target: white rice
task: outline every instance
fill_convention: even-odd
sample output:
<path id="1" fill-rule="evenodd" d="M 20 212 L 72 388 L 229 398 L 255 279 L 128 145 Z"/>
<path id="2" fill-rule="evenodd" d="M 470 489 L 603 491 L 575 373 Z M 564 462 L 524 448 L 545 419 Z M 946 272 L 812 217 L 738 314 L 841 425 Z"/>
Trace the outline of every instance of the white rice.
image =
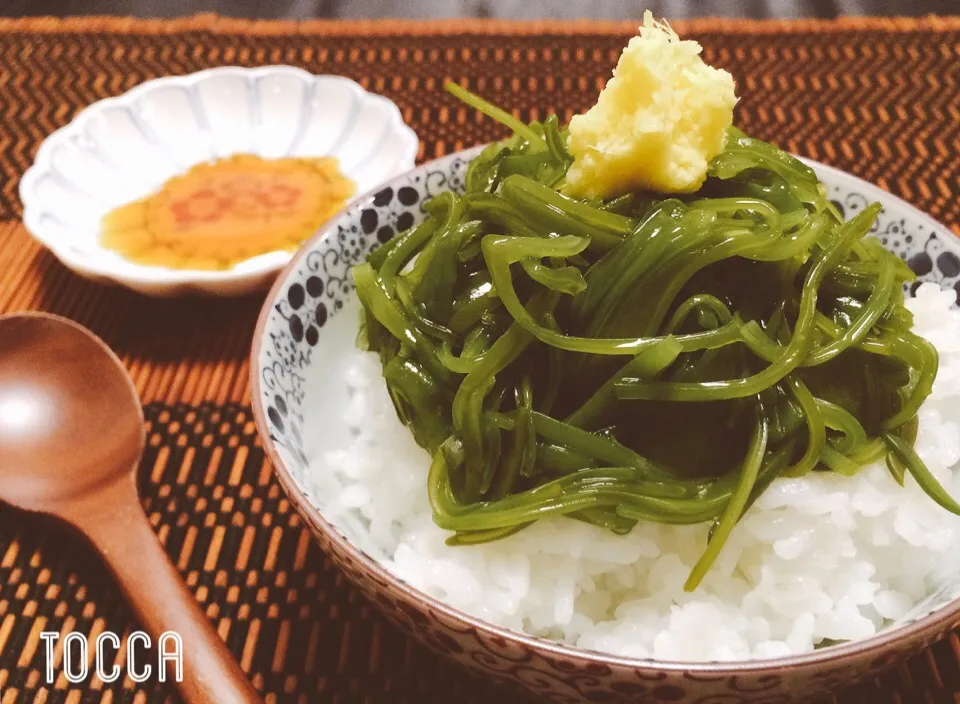
<path id="1" fill-rule="evenodd" d="M 862 639 L 904 616 L 949 577 L 960 575 L 960 519 L 935 505 L 909 476 L 905 489 L 896 485 L 881 462 L 849 478 L 827 472 L 776 481 L 742 519 L 699 589 L 688 595 L 681 587 L 705 545 L 707 527 L 640 524 L 623 538 L 571 519 L 548 519 L 499 542 L 467 547 L 446 547 L 447 532 L 433 525 L 426 489 L 428 457 L 395 416 L 375 355 L 357 351 L 347 374 L 352 397 L 345 415 L 355 435 L 352 446 L 316 457 L 311 467 L 319 496 L 333 497 L 325 512 L 352 538 L 408 583 L 469 614 L 508 628 L 622 656 L 689 661 L 765 658 L 811 651 L 822 639 Z M 950 309 L 955 294 L 926 283 L 908 303 L 916 318 L 914 331 L 930 340 L 940 352 L 940 370 L 933 392 L 921 411 L 917 449 L 933 473 L 956 496 L 960 497 L 960 477 L 954 467 L 960 460 L 960 312 Z"/>

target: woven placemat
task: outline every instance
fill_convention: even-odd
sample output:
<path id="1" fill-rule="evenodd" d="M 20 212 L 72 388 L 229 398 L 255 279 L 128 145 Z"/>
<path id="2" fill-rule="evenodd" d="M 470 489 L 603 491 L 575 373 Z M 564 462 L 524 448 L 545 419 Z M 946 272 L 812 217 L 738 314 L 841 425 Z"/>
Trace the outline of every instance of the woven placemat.
<path id="1" fill-rule="evenodd" d="M 293 64 L 311 71 L 346 75 L 394 100 L 421 139 L 421 161 L 502 135 L 501 128 L 459 106 L 441 90 L 444 79 L 457 79 L 528 120 L 556 111 L 565 119 L 591 104 L 633 27 L 622 23 L 533 24 L 460 22 L 252 23 L 206 16 L 186 20 L 140 22 L 116 18 L 0 20 L 0 312 L 41 308 L 76 319 L 103 337 L 124 360 L 146 405 L 150 443 L 141 471 L 143 503 L 166 548 L 227 642 L 270 702 L 526 702 L 522 696 L 473 677 L 409 640 L 371 609 L 317 549 L 272 477 L 250 416 L 247 353 L 262 295 L 238 300 L 155 300 L 78 279 L 30 240 L 19 223 L 18 181 L 43 138 L 88 104 L 151 78 L 219 65 Z M 678 23 L 678 30 L 703 42 L 707 61 L 731 69 L 739 84 L 738 121 L 747 131 L 866 178 L 912 202 L 960 233 L 960 19 L 775 22 L 705 21 Z M 0 702 L 160 702 L 173 697 L 154 682 L 68 683 L 57 661 L 55 684 L 47 685 L 41 631 L 122 632 L 136 628 L 110 580 L 90 551 L 55 525 L 11 510 L 0 510 Z M 955 634 L 881 678 L 835 696 L 837 703 L 960 703 L 960 641 Z"/>

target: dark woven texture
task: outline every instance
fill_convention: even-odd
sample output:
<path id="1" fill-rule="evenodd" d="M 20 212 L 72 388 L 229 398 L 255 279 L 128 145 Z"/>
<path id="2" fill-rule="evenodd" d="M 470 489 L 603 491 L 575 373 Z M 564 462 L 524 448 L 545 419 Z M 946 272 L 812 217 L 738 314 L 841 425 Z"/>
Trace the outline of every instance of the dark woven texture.
<path id="1" fill-rule="evenodd" d="M 423 160 L 502 135 L 495 125 L 458 106 L 442 92 L 443 79 L 454 78 L 530 120 L 556 110 L 564 119 L 591 104 L 625 41 L 629 28 L 545 25 L 535 31 L 506 25 L 435 25 L 418 37 L 388 25 L 246 25 L 205 20 L 171 26 L 105 20 L 63 24 L 53 21 L 0 22 L 0 312 L 40 308 L 71 316 L 100 334 L 126 362 L 147 408 L 151 439 L 142 470 L 143 503 L 169 553 L 253 680 L 272 702 L 526 702 L 518 694 L 475 679 L 405 638 L 364 602 L 315 546 L 272 478 L 250 416 L 246 358 L 260 298 L 231 301 L 157 301 L 79 280 L 31 242 L 19 224 L 18 180 L 43 138 L 86 105 L 153 77 L 226 64 L 294 64 L 314 72 L 344 74 L 395 100 L 421 139 Z M 737 121 L 751 133 L 862 176 L 907 199 L 960 232 L 960 128 L 960 22 L 879 22 L 779 25 L 696 23 L 688 34 L 704 43 L 707 60 L 734 72 L 741 96 Z M 135 627 L 113 584 L 88 550 L 54 525 L 0 508 L 0 702 L 161 702 L 167 693 L 150 684 L 88 682 L 69 686 L 57 662 L 57 683 L 46 686 L 40 631 L 120 632 Z M 954 635 L 895 671 L 835 698 L 842 704 L 933 703 L 960 702 L 960 643 Z"/>

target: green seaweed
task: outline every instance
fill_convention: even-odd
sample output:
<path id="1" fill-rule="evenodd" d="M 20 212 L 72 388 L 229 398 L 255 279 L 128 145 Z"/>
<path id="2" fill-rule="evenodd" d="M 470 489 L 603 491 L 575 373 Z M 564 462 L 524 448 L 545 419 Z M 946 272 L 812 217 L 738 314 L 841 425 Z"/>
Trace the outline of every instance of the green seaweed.
<path id="1" fill-rule="evenodd" d="M 813 170 L 778 148 L 731 128 L 724 151 L 710 163 L 707 181 L 697 193 L 675 197 L 632 192 L 608 201 L 575 199 L 560 192 L 571 159 L 557 117 L 527 124 L 452 84 L 450 92 L 512 130 L 514 135 L 483 150 L 469 166 L 463 194 L 442 193 L 425 204 L 427 219 L 372 254 L 352 271 L 364 312 L 364 344 L 379 355 L 398 416 L 433 457 L 427 484 L 436 524 L 454 532 L 449 543 L 462 546 L 503 538 L 546 516 L 564 515 L 624 534 L 639 520 L 669 523 L 711 522 L 708 544 L 685 585 L 691 591 L 702 581 L 740 517 L 775 478 L 826 470 L 852 475 L 865 464 L 883 458 L 898 482 L 909 472 L 939 506 L 959 514 L 960 509 L 913 451 L 918 408 L 930 392 L 939 362 L 934 347 L 911 332 L 902 288 L 914 275 L 898 258 L 867 237 L 880 208 L 874 203 L 846 222 L 829 203 Z"/>

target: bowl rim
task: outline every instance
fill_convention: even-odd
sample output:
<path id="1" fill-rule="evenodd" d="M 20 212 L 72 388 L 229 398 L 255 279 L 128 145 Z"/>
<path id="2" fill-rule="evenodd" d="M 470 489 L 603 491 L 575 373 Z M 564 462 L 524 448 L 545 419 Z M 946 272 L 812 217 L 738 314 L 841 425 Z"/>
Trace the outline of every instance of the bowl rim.
<path id="1" fill-rule="evenodd" d="M 332 544 L 383 582 L 391 585 L 422 610 L 440 612 L 446 617 L 489 637 L 502 638 L 552 657 L 572 658 L 582 663 L 649 671 L 653 670 L 721 677 L 783 673 L 851 659 L 878 657 L 892 649 L 909 652 L 932 633 L 960 621 L 960 596 L 905 626 L 880 632 L 869 637 L 806 653 L 772 658 L 729 661 L 680 661 L 622 656 L 573 646 L 505 628 L 473 616 L 421 591 L 392 573 L 354 544 L 330 523 L 299 487 L 280 455 L 272 438 L 261 398 L 259 358 L 271 312 L 295 270 L 315 244 L 331 234 L 349 211 L 362 207 L 378 192 L 405 182 L 413 173 L 459 158 L 471 158 L 487 145 L 477 145 L 427 161 L 361 195 L 336 214 L 310 238 L 304 242 L 278 276 L 268 292 L 258 317 L 251 345 L 250 365 L 251 401 L 253 416 L 267 456 L 274 468 L 274 474 L 296 510 L 309 526 L 316 526 Z M 935 230 L 953 234 L 951 230 L 905 200 L 853 174 L 809 158 L 797 157 L 803 162 L 882 198 L 884 203 L 897 204 Z M 952 247 L 960 254 L 960 243 L 951 240 Z"/>
<path id="2" fill-rule="evenodd" d="M 397 157 L 396 165 L 413 165 L 420 146 L 419 137 L 405 121 L 397 104 L 386 96 L 368 90 L 352 79 L 338 74 L 315 74 L 296 66 L 279 64 L 251 67 L 232 65 L 217 66 L 185 74 L 167 75 L 145 80 L 120 94 L 101 99 L 84 107 L 66 123 L 45 137 L 18 185 L 18 196 L 22 204 L 22 224 L 30 236 L 57 257 L 65 266 L 88 276 L 102 277 L 130 286 L 181 286 L 194 284 L 200 287 L 255 279 L 280 271 L 294 255 L 281 250 L 266 252 L 235 262 L 228 270 L 177 269 L 139 264 L 122 257 L 124 271 L 98 255 L 113 254 L 98 243 L 90 255 L 74 252 L 63 238 L 49 235 L 39 223 L 41 213 L 32 195 L 37 181 L 43 176 L 53 172 L 51 161 L 54 150 L 68 141 L 82 136 L 83 130 L 94 116 L 114 107 L 128 109 L 153 90 L 169 86 L 192 87 L 213 77 L 237 76 L 256 81 L 266 76 L 289 75 L 314 85 L 322 81 L 336 82 L 346 86 L 355 97 L 378 102 L 387 110 L 394 131 L 408 142 L 408 148 Z M 355 195 L 348 200 L 347 206 L 359 197 Z"/>

